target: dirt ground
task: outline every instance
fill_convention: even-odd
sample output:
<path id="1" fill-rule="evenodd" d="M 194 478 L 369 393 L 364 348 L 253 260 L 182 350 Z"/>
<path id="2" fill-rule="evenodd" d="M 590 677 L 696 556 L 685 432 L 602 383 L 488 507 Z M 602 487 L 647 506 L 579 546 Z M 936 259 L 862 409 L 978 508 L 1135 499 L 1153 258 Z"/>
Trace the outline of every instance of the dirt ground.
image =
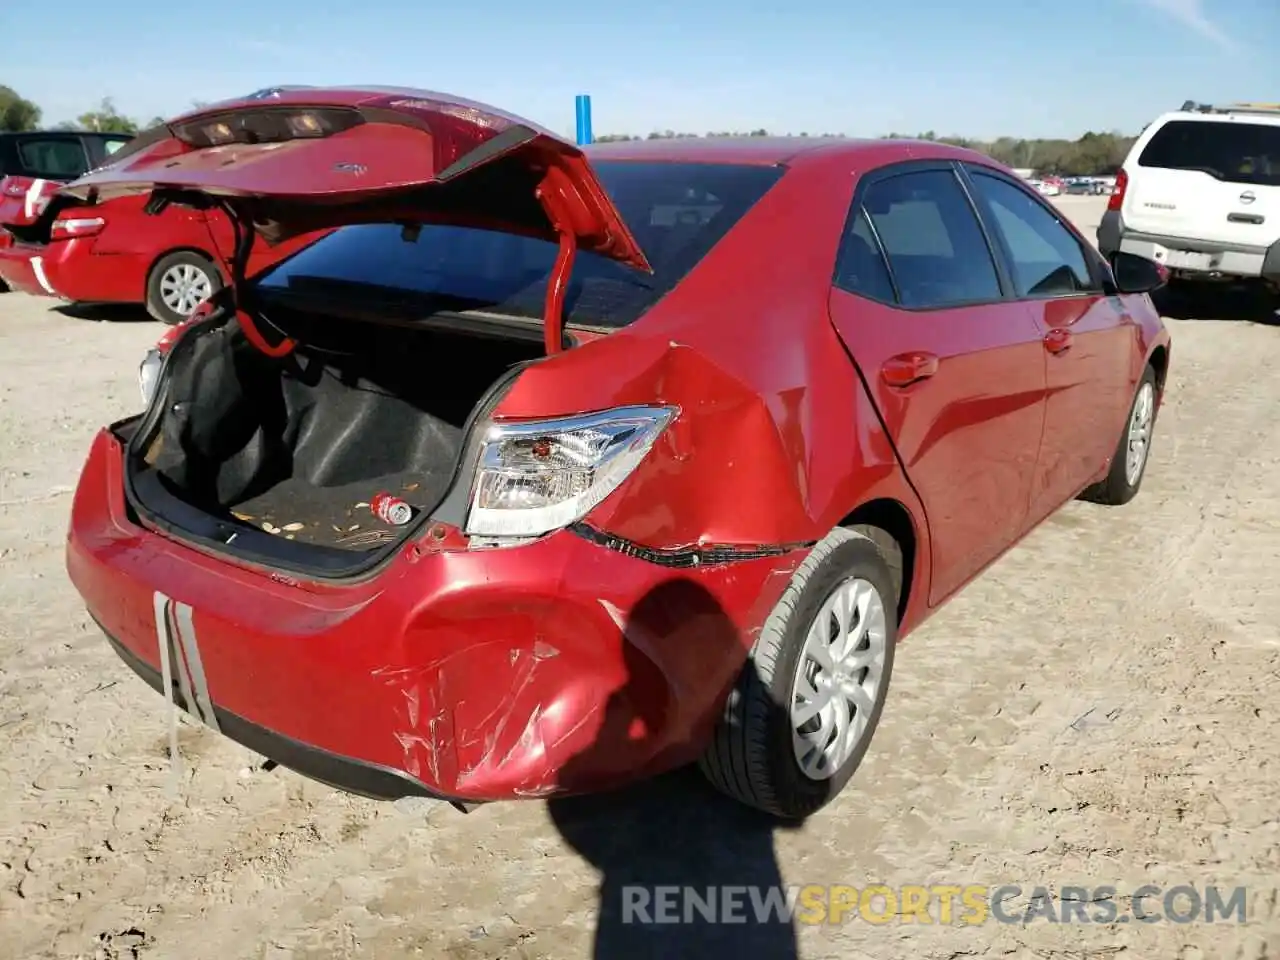
<path id="1" fill-rule="evenodd" d="M 1125 509 L 1069 504 L 902 646 L 884 721 L 867 760 L 844 796 L 800 830 L 776 831 L 680 774 L 617 796 L 573 803 L 494 804 L 465 816 L 444 805 L 374 804 L 301 779 L 192 724 L 180 730 L 189 779 L 171 796 L 163 702 L 119 662 L 90 622 L 63 571 L 63 545 L 71 492 L 93 431 L 139 407 L 135 365 L 161 328 L 129 311 L 71 316 L 31 297 L 0 295 L 0 852 L 0 958 L 423 958 L 559 960 L 590 956 L 599 922 L 598 956 L 817 958 L 884 960 L 1003 957 L 1260 960 L 1280 953 L 1280 614 L 1280 323 L 1254 322 L 1238 304 L 1210 301 L 1197 319 L 1174 320 L 1171 380 L 1143 493 Z M 769 884 L 793 884 L 1117 886 L 1123 895 L 1142 885 L 1249 886 L 1247 923 L 943 925 L 847 923 L 785 931 L 727 926 L 666 928 L 661 941 L 615 921 L 623 883 Z M 1103 202 L 1067 197 L 1060 205 L 1092 234 Z M 611 911 L 599 920 L 602 889 Z"/>

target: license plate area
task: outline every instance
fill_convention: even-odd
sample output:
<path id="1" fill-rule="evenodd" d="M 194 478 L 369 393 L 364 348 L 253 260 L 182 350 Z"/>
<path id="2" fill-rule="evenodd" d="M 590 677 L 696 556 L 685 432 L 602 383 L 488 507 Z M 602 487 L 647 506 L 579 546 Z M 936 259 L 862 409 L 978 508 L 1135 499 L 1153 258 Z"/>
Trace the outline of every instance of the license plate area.
<path id="1" fill-rule="evenodd" d="M 1164 265 L 1172 269 L 1209 271 L 1217 268 L 1220 258 L 1207 253 L 1188 251 L 1169 250 L 1164 253 Z M 1157 260 L 1161 259 L 1157 254 Z"/>

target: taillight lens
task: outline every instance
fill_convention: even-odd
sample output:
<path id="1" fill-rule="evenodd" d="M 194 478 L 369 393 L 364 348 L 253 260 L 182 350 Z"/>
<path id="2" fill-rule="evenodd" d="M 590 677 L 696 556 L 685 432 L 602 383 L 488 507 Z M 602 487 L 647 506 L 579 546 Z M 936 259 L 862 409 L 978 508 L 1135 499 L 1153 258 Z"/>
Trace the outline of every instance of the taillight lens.
<path id="1" fill-rule="evenodd" d="M 1115 186 L 1108 201 L 1107 209 L 1110 211 L 1119 211 L 1122 206 L 1128 182 L 1128 174 L 1122 169 L 1117 173 Z"/>
<path id="2" fill-rule="evenodd" d="M 102 231 L 106 225 L 106 220 L 101 217 L 71 217 L 55 219 L 51 227 L 51 239 L 67 239 L 94 236 Z"/>
<path id="3" fill-rule="evenodd" d="M 627 407 L 572 418 L 491 424 L 484 437 L 466 525 L 468 535 L 495 538 L 530 538 L 560 529 L 581 519 L 611 493 L 635 470 L 676 414 L 672 407 Z"/>
<path id="4" fill-rule="evenodd" d="M 146 354 L 139 368 L 139 379 L 140 389 L 144 406 L 149 407 L 155 394 L 163 361 L 163 354 L 158 350 L 152 347 Z"/>

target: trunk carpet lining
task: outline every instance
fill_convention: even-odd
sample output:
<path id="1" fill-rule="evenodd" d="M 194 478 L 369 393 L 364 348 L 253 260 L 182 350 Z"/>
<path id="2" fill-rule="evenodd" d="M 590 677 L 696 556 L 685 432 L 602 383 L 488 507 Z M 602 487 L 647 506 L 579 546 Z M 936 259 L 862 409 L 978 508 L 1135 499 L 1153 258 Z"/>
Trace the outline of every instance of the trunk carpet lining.
<path id="1" fill-rule="evenodd" d="M 241 520 L 285 538 L 308 544 L 356 550 L 365 550 L 385 545 L 398 537 L 403 529 L 382 521 L 373 514 L 370 505 L 374 496 L 384 491 L 398 497 L 414 507 L 415 518 L 421 509 L 433 507 L 443 495 L 452 476 L 446 471 L 427 472 L 412 470 L 330 487 L 317 487 L 299 478 L 289 478 L 263 492 L 232 507 L 231 512 Z"/>

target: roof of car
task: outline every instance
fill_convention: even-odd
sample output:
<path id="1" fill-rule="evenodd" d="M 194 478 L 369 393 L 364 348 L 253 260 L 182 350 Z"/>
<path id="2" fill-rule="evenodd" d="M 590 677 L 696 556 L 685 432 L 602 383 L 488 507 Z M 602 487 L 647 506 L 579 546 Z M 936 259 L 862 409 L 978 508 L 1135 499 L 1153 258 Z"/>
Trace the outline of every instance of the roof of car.
<path id="1" fill-rule="evenodd" d="M 992 163 L 990 159 L 970 150 L 930 141 L 831 137 L 741 137 L 674 137 L 595 143 L 585 148 L 591 160 L 668 161 L 772 165 L 792 163 L 802 158 L 858 158 L 878 165 L 904 159 L 961 159 Z"/>

